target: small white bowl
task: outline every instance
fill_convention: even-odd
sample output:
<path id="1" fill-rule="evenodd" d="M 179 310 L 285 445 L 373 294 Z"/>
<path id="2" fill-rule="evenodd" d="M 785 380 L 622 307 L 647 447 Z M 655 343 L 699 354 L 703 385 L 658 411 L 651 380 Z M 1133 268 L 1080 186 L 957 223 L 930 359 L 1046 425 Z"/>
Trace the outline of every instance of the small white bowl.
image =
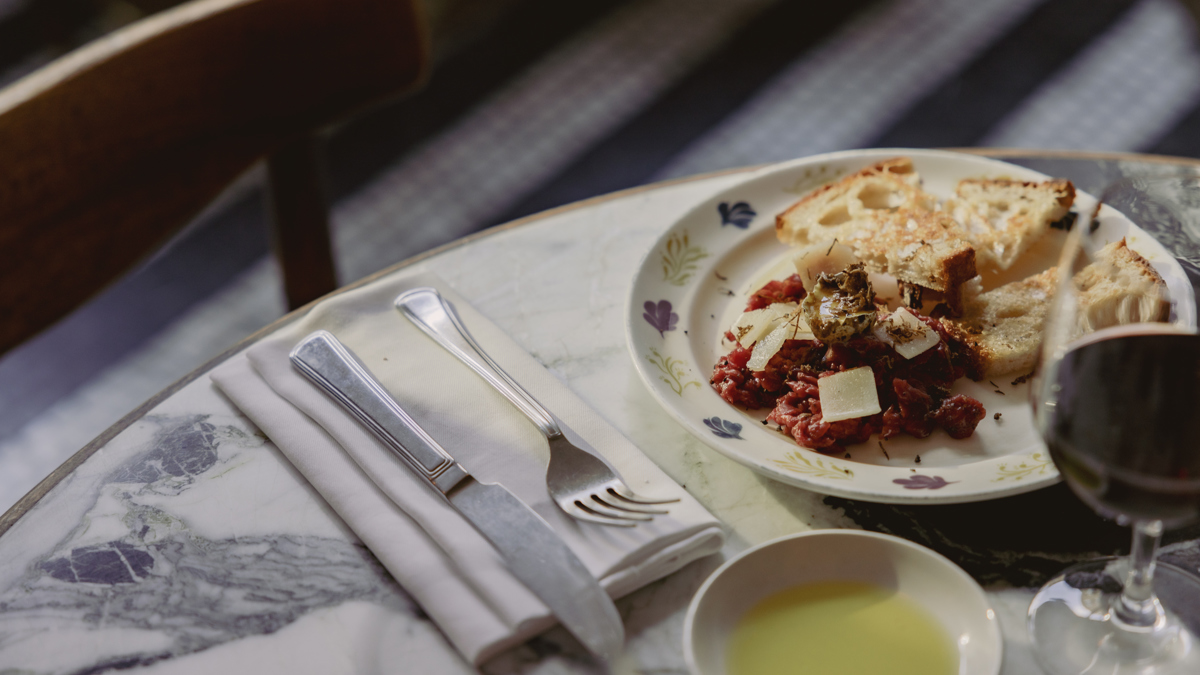
<path id="1" fill-rule="evenodd" d="M 750 548 L 723 564 L 705 581 L 689 606 L 684 626 L 683 645 L 687 665 L 692 675 L 726 675 L 726 646 L 730 635 L 744 613 L 768 596 L 796 585 L 834 580 L 867 582 L 906 594 L 933 615 L 959 646 L 959 674 L 992 675 L 999 673 L 1002 659 L 1002 644 L 998 622 L 981 587 L 967 573 L 946 558 L 926 548 L 897 537 L 856 530 L 816 530 L 779 538 Z"/>

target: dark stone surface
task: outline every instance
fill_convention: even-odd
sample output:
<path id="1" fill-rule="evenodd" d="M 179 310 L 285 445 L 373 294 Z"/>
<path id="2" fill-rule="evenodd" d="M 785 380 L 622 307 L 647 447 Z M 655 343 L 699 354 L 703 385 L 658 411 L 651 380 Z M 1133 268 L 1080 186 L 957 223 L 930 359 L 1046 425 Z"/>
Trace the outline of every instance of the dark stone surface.
<path id="1" fill-rule="evenodd" d="M 118 540 L 101 545 L 76 548 L 71 551 L 69 556 L 57 558 L 42 563 L 38 566 L 53 578 L 71 583 L 118 584 L 134 583 L 146 577 L 154 568 L 154 558 L 148 552 Z"/>
<path id="2" fill-rule="evenodd" d="M 206 421 L 206 415 L 176 419 L 174 425 L 166 426 L 155 436 L 152 449 L 136 457 L 113 475 L 112 481 L 120 483 L 150 483 L 164 476 L 184 477 L 198 475 L 212 467 L 218 460 L 216 428 Z"/>
<path id="3" fill-rule="evenodd" d="M 1067 574 L 1064 581 L 1073 588 L 1080 589 L 1089 589 L 1094 588 L 1106 593 L 1120 593 L 1123 587 L 1122 583 L 1106 572 L 1093 572 L 1082 571 Z"/>
<path id="4" fill-rule="evenodd" d="M 886 505 L 829 497 L 824 502 L 839 509 L 865 529 L 899 536 L 932 548 L 962 567 L 981 583 L 1031 587 L 1038 587 L 1072 563 L 1105 555 L 1122 555 L 1128 552 L 1132 534 L 1129 528 L 1098 516 L 1072 494 L 1064 483 L 1022 495 L 974 503 L 928 506 Z M 1168 544 L 1200 538 L 1200 524 L 1167 532 L 1163 541 Z"/>

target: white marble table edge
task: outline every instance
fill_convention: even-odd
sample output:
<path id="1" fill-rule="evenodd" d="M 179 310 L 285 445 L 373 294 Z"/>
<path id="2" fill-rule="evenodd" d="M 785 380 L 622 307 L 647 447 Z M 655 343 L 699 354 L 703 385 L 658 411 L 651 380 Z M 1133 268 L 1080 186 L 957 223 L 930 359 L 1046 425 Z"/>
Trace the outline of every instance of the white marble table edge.
<path id="1" fill-rule="evenodd" d="M 66 476 L 97 450 L 130 425 L 180 389 L 255 342 L 304 315 L 319 299 L 289 313 L 252 334 L 170 385 L 127 414 L 74 454 L 0 516 L 0 536 Z M 383 277 L 453 250 L 512 229 L 535 223 L 567 212 L 584 209 L 606 202 L 672 186 L 739 174 L 748 174 L 767 165 L 750 165 L 700 174 L 638 186 L 574 202 L 489 228 L 418 254 L 335 290 L 331 296 L 357 288 Z M 1200 171 L 1200 160 L 1186 158 L 1133 153 L 1043 150 L 1016 148 L 946 148 L 952 151 L 981 155 L 1002 160 L 1018 158 L 1128 161 L 1189 167 Z"/>

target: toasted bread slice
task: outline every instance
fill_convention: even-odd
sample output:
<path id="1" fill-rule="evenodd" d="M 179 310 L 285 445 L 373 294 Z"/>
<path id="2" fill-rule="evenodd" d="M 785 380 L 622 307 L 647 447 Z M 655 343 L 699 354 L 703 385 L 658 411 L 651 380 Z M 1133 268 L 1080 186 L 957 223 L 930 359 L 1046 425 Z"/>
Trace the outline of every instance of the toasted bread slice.
<path id="1" fill-rule="evenodd" d="M 937 199 L 919 188 L 919 178 L 908 158 L 899 157 L 877 163 L 834 183 L 817 189 L 776 217 L 777 237 L 786 244 L 804 246 L 834 238 L 848 246 L 870 271 L 891 274 L 901 281 L 943 293 L 952 314 L 961 309 L 961 285 L 975 275 L 975 254 L 961 227 L 946 213 L 937 210 Z"/>
<path id="2" fill-rule="evenodd" d="M 785 244 L 803 246 L 834 238 L 853 230 L 881 214 L 885 214 L 900 208 L 924 210 L 931 210 L 934 204 L 932 197 L 920 189 L 918 175 L 908 158 L 898 157 L 874 164 L 833 183 L 817 188 L 776 217 L 777 236 Z"/>
<path id="3" fill-rule="evenodd" d="M 1095 255 L 1095 261 L 1076 274 L 1074 281 L 1079 292 L 1081 304 L 1086 310 L 1081 317 L 1080 332 L 1088 332 L 1111 326 L 1142 322 L 1158 322 L 1167 320 L 1170 308 L 1165 281 L 1145 258 L 1127 247 L 1126 241 L 1122 239 L 1103 248 Z"/>
<path id="4" fill-rule="evenodd" d="M 817 188 L 776 217 L 777 237 L 786 244 L 802 246 L 836 237 L 842 232 L 849 231 L 878 215 L 900 208 L 930 210 L 933 206 L 933 198 L 919 188 L 920 179 L 909 158 L 898 157 L 876 163 L 833 183 Z"/>
<path id="5" fill-rule="evenodd" d="M 1052 268 L 1040 274 L 983 293 L 965 302 L 963 315 L 957 319 L 941 319 L 942 323 L 965 348 L 969 361 L 968 376 L 976 380 L 1021 370 L 1028 371 L 1035 365 L 1044 325 L 1058 281 L 1058 268 Z M 1115 325 L 1151 321 L 1165 321 L 1169 314 L 1165 282 L 1144 258 L 1130 249 L 1123 239 L 1103 248 L 1095 255 L 1095 260 L 1075 276 L 1075 283 L 1080 292 L 1080 301 L 1085 310 L 1081 318 L 1080 333 Z"/>
<path id="6" fill-rule="evenodd" d="M 964 179 L 958 184 L 955 197 L 947 202 L 945 209 L 960 223 L 975 246 L 980 269 L 1006 270 L 1047 231 L 1052 223 L 1065 217 L 1074 201 L 1075 189 L 1071 181 L 1059 179 L 1037 182 L 985 179 Z"/>
<path id="7" fill-rule="evenodd" d="M 1058 280 L 1057 268 L 1052 268 L 1040 274 L 985 292 L 965 302 L 963 315 L 957 319 L 941 319 L 943 324 L 965 348 L 969 363 L 967 375 L 975 380 L 1020 370 L 1030 370 L 1035 364 L 1042 335 L 1043 327 Z"/>
<path id="8" fill-rule="evenodd" d="M 963 284 L 976 275 L 974 249 L 962 238 L 958 225 L 944 212 L 902 209 L 876 215 L 854 230 L 845 232 L 839 240 L 851 248 L 869 271 L 888 274 L 905 283 L 914 284 L 941 294 L 952 315 L 961 313 L 961 291 Z"/>

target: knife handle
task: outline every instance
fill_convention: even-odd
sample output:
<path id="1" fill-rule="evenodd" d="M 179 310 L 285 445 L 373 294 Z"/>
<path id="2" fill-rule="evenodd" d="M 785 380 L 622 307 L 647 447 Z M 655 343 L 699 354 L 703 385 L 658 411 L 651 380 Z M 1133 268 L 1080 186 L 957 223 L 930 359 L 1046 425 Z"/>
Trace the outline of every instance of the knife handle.
<path id="1" fill-rule="evenodd" d="M 415 471 L 445 494 L 469 474 L 407 414 L 354 354 L 329 332 L 320 330 L 305 337 L 289 354 L 290 360 L 305 376 L 342 404 Z"/>

